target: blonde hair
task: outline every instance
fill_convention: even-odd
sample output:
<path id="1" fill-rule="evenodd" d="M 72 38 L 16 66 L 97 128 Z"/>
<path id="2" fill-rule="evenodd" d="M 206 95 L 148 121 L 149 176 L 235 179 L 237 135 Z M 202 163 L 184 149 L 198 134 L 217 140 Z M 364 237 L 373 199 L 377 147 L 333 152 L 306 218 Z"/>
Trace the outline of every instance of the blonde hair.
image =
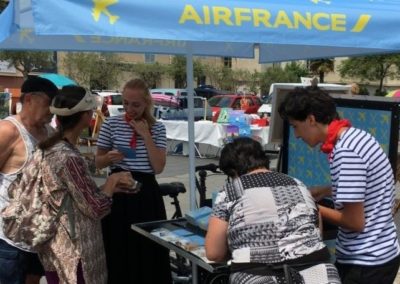
<path id="1" fill-rule="evenodd" d="M 131 89 L 142 90 L 144 94 L 144 98 L 146 105 L 146 107 L 143 114 L 143 117 L 147 122 L 150 127 L 157 121 L 153 115 L 153 111 L 154 107 L 152 98 L 149 89 L 146 83 L 141 79 L 139 79 L 135 78 L 137 79 L 132 79 L 127 82 L 124 86 L 122 92 L 124 93 L 126 89 Z"/>

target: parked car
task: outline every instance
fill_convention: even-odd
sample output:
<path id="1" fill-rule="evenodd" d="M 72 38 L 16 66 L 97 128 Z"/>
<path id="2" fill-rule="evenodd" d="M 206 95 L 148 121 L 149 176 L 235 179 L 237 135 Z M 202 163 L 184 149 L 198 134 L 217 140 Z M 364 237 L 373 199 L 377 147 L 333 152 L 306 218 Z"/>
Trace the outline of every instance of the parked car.
<path id="1" fill-rule="evenodd" d="M 155 112 L 155 116 L 162 119 L 169 120 L 188 120 L 188 115 L 189 113 L 187 97 L 179 97 L 179 107 L 170 107 L 166 108 L 162 106 L 156 106 Z M 194 120 L 196 121 L 204 119 L 204 116 L 207 120 L 211 120 L 212 116 L 212 111 L 210 107 L 205 108 L 205 99 L 198 96 L 194 96 L 194 107 L 193 111 L 194 115 Z"/>
<path id="2" fill-rule="evenodd" d="M 260 98 L 256 96 L 252 95 L 246 95 L 246 96 L 235 94 L 229 94 L 227 95 L 218 95 L 213 97 L 208 100 L 208 103 L 212 110 L 213 121 L 216 121 L 219 115 L 221 108 L 241 109 L 241 99 L 245 98 L 247 102 L 247 107 L 243 110 L 248 114 L 252 114 L 257 113 L 258 109 L 262 103 Z"/>
<path id="3" fill-rule="evenodd" d="M 158 88 L 154 89 L 151 89 L 150 92 L 152 94 L 160 94 L 169 96 L 173 96 L 177 97 L 181 96 L 185 96 L 187 95 L 187 91 L 186 89 L 172 88 Z"/>
<path id="4" fill-rule="evenodd" d="M 194 89 L 196 95 L 199 96 L 209 99 L 214 96 L 218 95 L 222 95 L 230 93 L 228 91 L 218 90 L 213 87 L 214 86 L 208 85 L 200 85 L 200 86 Z"/>
<path id="5" fill-rule="evenodd" d="M 105 117 L 119 115 L 124 113 L 122 94 L 120 92 L 114 91 L 99 91 L 95 90 L 91 92 L 96 95 L 100 96 L 101 100 L 102 108 L 101 107 L 102 112 Z"/>

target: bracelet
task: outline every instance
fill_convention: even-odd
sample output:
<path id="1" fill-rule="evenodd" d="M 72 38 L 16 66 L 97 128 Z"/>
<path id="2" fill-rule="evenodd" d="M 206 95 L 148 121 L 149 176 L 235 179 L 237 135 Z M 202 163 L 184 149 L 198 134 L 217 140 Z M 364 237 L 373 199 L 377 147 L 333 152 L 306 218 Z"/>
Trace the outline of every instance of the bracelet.
<path id="1" fill-rule="evenodd" d="M 113 200 L 113 197 L 112 196 L 108 196 L 100 187 L 99 190 L 100 194 L 102 194 L 105 198 L 106 196 L 107 201 L 108 200 L 111 204 Z"/>

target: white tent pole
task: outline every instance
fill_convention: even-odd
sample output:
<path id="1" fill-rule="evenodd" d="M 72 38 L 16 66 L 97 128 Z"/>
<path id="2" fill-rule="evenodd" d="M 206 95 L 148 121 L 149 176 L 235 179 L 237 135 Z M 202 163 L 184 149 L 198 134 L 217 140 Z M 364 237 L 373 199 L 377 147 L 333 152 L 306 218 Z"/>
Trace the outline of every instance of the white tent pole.
<path id="1" fill-rule="evenodd" d="M 194 119 L 194 101 L 193 97 L 194 95 L 193 72 L 193 60 L 192 47 L 190 43 L 187 43 L 186 64 L 186 71 L 188 98 L 188 135 L 189 165 L 189 176 L 190 196 L 189 194 L 190 202 L 190 210 L 196 209 L 196 198 L 195 175 L 195 152 Z"/>
<path id="2" fill-rule="evenodd" d="M 194 101 L 193 96 L 194 96 L 193 73 L 193 60 L 192 47 L 190 43 L 187 44 L 186 63 L 186 78 L 187 83 L 188 111 L 188 133 L 189 166 L 190 196 L 189 194 L 190 202 L 190 210 L 196 209 L 196 198 L 195 175 L 195 155 L 194 122 Z M 192 284 L 198 284 L 198 269 L 196 264 L 192 263 Z"/>

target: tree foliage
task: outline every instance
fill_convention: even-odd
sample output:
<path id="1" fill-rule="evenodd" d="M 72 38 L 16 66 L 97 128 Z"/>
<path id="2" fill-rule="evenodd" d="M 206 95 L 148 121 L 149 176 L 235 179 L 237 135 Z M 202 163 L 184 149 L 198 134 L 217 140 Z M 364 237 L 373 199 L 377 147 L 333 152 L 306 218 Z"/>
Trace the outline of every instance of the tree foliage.
<path id="1" fill-rule="evenodd" d="M 324 59 L 314 59 L 309 61 L 309 66 L 310 70 L 314 75 L 318 75 L 319 77 L 319 81 L 320 83 L 324 83 L 324 78 L 326 73 L 333 72 L 334 70 L 334 59 L 330 58 L 326 58 Z"/>
<path id="2" fill-rule="evenodd" d="M 290 79 L 294 78 L 294 81 L 299 82 L 301 77 L 305 77 L 309 75 L 309 71 L 308 70 L 304 64 L 297 62 L 293 61 L 285 65 L 284 70 L 284 72 L 289 72 L 290 74 Z"/>
<path id="3" fill-rule="evenodd" d="M 206 64 L 208 65 L 204 65 L 204 74 L 209 80 L 210 84 L 217 88 L 224 90 L 235 92 L 243 79 L 245 75 L 244 70 L 234 70 L 228 67 L 220 65 L 210 65 Z"/>
<path id="4" fill-rule="evenodd" d="M 358 57 L 354 57 L 343 61 L 339 68 L 339 72 L 342 77 L 347 78 L 355 78 L 359 79 L 363 82 L 377 81 L 379 82 L 379 86 L 376 93 L 378 95 L 384 95 L 383 84 L 385 78 L 395 79 L 399 77 L 400 55 L 393 54 L 391 55 L 378 55 Z"/>
<path id="5" fill-rule="evenodd" d="M 134 73 L 140 78 L 146 82 L 150 89 L 151 88 L 156 88 L 159 84 L 161 81 L 162 77 L 166 72 L 166 66 L 157 62 L 153 63 L 143 63 L 129 64 L 128 70 L 133 72 Z"/>
<path id="6" fill-rule="evenodd" d="M 173 57 L 172 62 L 166 70 L 167 75 L 174 80 L 175 84 L 175 88 L 186 88 L 187 84 L 186 77 L 186 57 L 178 55 Z M 204 67 L 200 60 L 196 59 L 193 62 L 193 73 L 194 79 L 198 82 L 200 82 L 202 78 L 205 74 Z"/>
<path id="7" fill-rule="evenodd" d="M 9 67 L 13 66 L 19 71 L 23 74 L 24 78 L 27 78 L 29 73 L 35 70 L 42 69 L 53 69 L 55 65 L 52 52 L 30 51 L 0 51 L 0 60 L 6 61 L 9 63 Z"/>
<path id="8" fill-rule="evenodd" d="M 259 74 L 259 82 L 260 86 L 261 94 L 268 94 L 271 84 L 276 83 L 293 83 L 300 82 L 300 77 L 308 75 L 307 69 L 301 64 L 293 62 L 288 64 L 283 68 L 279 66 L 270 67 L 265 70 Z"/>
<path id="9" fill-rule="evenodd" d="M 118 87 L 118 77 L 121 70 L 119 62 L 120 60 L 116 54 L 110 53 L 98 53 L 76 52 L 71 52 L 66 54 L 62 63 L 66 74 L 73 79 L 80 85 L 92 89 L 112 89 Z"/>

